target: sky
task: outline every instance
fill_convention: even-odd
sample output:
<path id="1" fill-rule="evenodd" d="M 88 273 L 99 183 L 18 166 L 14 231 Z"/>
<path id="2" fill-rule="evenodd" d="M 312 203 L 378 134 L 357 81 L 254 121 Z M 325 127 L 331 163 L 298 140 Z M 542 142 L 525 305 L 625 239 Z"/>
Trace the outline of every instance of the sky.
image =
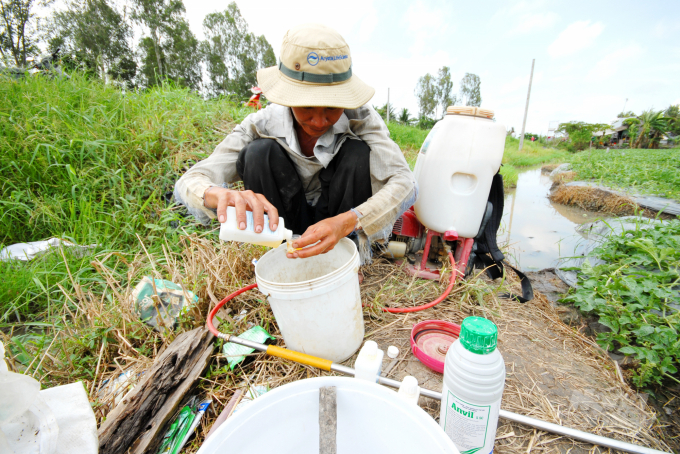
<path id="1" fill-rule="evenodd" d="M 278 56 L 284 34 L 292 26 L 312 22 L 322 23 L 339 31 L 350 46 L 354 74 L 376 89 L 376 93 L 370 104 L 384 106 L 390 90 L 390 101 L 397 112 L 406 107 L 416 117 L 419 109 L 414 92 L 419 78 L 428 73 L 435 75 L 442 66 L 450 66 L 455 94 L 465 73 L 476 73 L 481 79 L 482 107 L 493 110 L 497 121 L 519 133 L 522 125 L 532 60 L 536 62 L 525 131 L 545 135 L 560 122 L 610 123 L 624 108 L 638 114 L 647 109 L 664 109 L 671 104 L 680 104 L 680 1 L 676 0 L 636 2 L 626 0 L 614 1 L 487 0 L 482 2 L 430 0 L 350 0 L 332 1 L 310 0 L 236 0 L 237 5 L 253 33 L 265 36 Z M 226 9 L 229 1 L 184 0 L 189 25 L 199 39 L 203 39 L 202 23 L 206 14 Z"/>
<path id="2" fill-rule="evenodd" d="M 405 106 L 415 116 L 418 110 L 414 90 L 419 78 L 427 73 L 435 74 L 440 67 L 449 65 L 455 82 L 454 91 L 458 92 L 459 82 L 467 71 L 481 77 L 482 106 L 495 111 L 497 122 L 521 130 L 532 58 L 535 64 L 526 131 L 544 134 L 558 122 L 575 121 L 610 123 L 623 108 L 639 113 L 650 108 L 661 109 L 680 102 L 680 1 L 486 1 L 480 2 L 428 0 L 405 1 L 391 0 L 352 0 L 332 1 L 306 0 L 236 1 L 252 32 L 266 37 L 278 56 L 283 36 L 290 27 L 303 23 L 318 22 L 337 29 L 350 46 L 354 73 L 377 90 L 371 104 L 384 105 L 390 87 L 390 101 L 398 111 Z M 202 20 L 206 14 L 222 9 L 212 0 L 185 0 L 188 21 L 195 34 L 202 39 Z"/>

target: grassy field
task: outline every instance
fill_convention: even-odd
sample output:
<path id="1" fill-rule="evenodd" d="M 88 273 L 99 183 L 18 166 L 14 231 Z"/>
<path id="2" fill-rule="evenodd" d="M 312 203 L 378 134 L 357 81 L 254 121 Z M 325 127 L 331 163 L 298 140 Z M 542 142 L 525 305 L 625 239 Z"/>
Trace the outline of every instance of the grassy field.
<path id="1" fill-rule="evenodd" d="M 585 151 L 577 154 L 569 159 L 578 175 L 579 179 L 597 181 L 605 185 L 626 190 L 631 190 L 645 194 L 654 194 L 680 200 L 680 148 L 666 150 L 629 149 L 608 151 L 602 150 Z"/>
<path id="2" fill-rule="evenodd" d="M 62 253 L 51 253 L 29 262 L 0 261 L 0 333 L 14 358 L 36 377 L 43 378 L 45 384 L 94 378 L 96 364 L 121 342 L 113 333 L 119 329 L 140 355 L 151 353 L 167 340 L 142 325 L 130 312 L 118 290 L 133 285 L 144 275 L 173 278 L 165 268 L 176 260 L 182 249 L 182 235 L 205 231 L 179 215 L 168 203 L 174 180 L 183 172 L 187 162 L 207 156 L 230 129 L 229 122 L 242 117 L 248 112 L 223 101 L 204 102 L 201 98 L 182 89 L 158 88 L 146 92 L 122 94 L 119 90 L 75 76 L 69 81 L 54 81 L 36 77 L 18 82 L 0 81 L 0 167 L 3 177 L 0 187 L 0 247 L 15 243 L 59 237 L 95 247 L 83 258 L 66 250 Z M 49 353 L 55 361 L 34 361 L 36 352 Z M 65 369 L 54 364 L 69 364 Z"/>

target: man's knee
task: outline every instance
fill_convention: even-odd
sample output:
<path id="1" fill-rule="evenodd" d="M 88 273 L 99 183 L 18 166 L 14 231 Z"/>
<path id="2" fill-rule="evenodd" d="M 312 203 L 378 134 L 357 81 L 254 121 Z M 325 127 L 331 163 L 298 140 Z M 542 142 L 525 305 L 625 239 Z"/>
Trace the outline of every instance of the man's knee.
<path id="1" fill-rule="evenodd" d="M 256 139 L 248 144 L 239 152 L 238 163 L 242 166 L 252 164 L 260 164 L 269 161 L 272 155 L 279 154 L 283 152 L 280 145 L 273 139 Z"/>
<path id="2" fill-rule="evenodd" d="M 370 148 L 367 143 L 361 140 L 347 139 L 341 148 L 341 160 L 340 165 L 348 165 L 354 167 L 369 169 L 370 157 Z"/>

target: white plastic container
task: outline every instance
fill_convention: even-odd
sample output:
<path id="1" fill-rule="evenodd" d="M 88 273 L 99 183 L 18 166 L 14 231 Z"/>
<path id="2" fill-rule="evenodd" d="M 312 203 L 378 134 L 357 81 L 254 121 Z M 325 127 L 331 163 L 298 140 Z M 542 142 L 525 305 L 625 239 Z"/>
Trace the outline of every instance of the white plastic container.
<path id="1" fill-rule="evenodd" d="M 454 342 L 446 353 L 440 417 L 440 425 L 461 452 L 474 452 L 480 454 L 489 454 L 493 450 L 506 372 L 503 358 L 496 347 L 497 337 L 497 328 L 492 322 L 480 317 L 468 317 L 463 321 L 459 339 Z"/>
<path id="2" fill-rule="evenodd" d="M 403 379 L 400 387 L 398 391 L 398 396 L 408 402 L 412 404 L 418 405 L 420 394 L 420 388 L 418 384 L 418 380 L 412 376 L 407 376 L 403 378 Z"/>
<path id="3" fill-rule="evenodd" d="M 221 224 L 219 238 L 224 241 L 233 241 L 242 242 L 271 247 L 278 247 L 283 241 L 292 239 L 293 234 L 292 231 L 285 228 L 284 219 L 280 216 L 276 232 L 270 229 L 268 216 L 265 213 L 264 218 L 263 232 L 259 233 L 254 232 L 254 226 L 253 213 L 249 211 L 246 212 L 247 218 L 245 230 L 239 230 L 235 207 L 227 207 L 227 218 L 225 222 Z"/>
<path id="4" fill-rule="evenodd" d="M 381 374 L 382 364 L 384 353 L 378 346 L 376 342 L 370 340 L 365 342 L 355 362 L 354 368 L 355 370 L 355 378 L 373 382 L 377 382 L 379 375 Z"/>
<path id="5" fill-rule="evenodd" d="M 201 447 L 197 454 L 245 453 L 314 454 L 319 452 L 319 387 L 335 386 L 337 398 L 337 454 L 374 453 L 407 454 L 422 453 L 435 454 L 460 454 L 453 443 L 427 413 L 417 406 L 403 400 L 393 391 L 377 384 L 345 377 L 319 377 L 294 382 L 277 388 L 254 400 L 252 404 L 227 419 Z"/>
<path id="6" fill-rule="evenodd" d="M 452 230 L 456 231 L 460 237 L 474 238 L 478 233 L 486 207 L 493 177 L 500 167 L 504 150 L 506 134 L 505 126 L 492 120 L 494 112 L 474 107 L 448 107 L 446 116 L 438 122 L 428 135 L 420 150 L 414 172 L 419 188 L 419 197 L 414 206 L 419 221 L 427 228 L 441 233 Z"/>
<path id="7" fill-rule="evenodd" d="M 287 348 L 338 362 L 343 361 L 353 355 L 363 343 L 364 326 L 358 276 L 359 256 L 355 243 L 343 237 L 333 250 L 324 254 L 302 259 L 287 259 L 285 245 L 267 252 L 255 265 L 256 280 L 260 291 L 266 295 L 284 339 Z"/>

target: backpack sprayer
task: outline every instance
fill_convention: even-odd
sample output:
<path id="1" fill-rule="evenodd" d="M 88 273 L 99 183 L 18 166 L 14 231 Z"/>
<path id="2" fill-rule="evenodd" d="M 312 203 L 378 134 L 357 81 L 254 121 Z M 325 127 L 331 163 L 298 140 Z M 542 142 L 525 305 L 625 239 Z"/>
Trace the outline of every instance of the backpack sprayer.
<path id="1" fill-rule="evenodd" d="M 451 264 L 457 274 L 464 274 L 475 242 L 491 217 L 494 208 L 487 203 L 494 178 L 500 168 L 505 144 L 506 131 L 503 125 L 493 121 L 494 111 L 469 106 L 461 107 L 452 106 L 447 109 L 447 115 L 437 123 L 428 135 L 419 152 L 414 172 L 419 188 L 418 201 L 398 219 L 393 228 L 389 249 L 395 258 L 407 257 L 410 263 L 405 268 L 410 274 L 427 279 L 439 279 L 442 260 L 452 251 L 457 268 Z M 423 250 L 422 256 L 417 252 Z"/>

